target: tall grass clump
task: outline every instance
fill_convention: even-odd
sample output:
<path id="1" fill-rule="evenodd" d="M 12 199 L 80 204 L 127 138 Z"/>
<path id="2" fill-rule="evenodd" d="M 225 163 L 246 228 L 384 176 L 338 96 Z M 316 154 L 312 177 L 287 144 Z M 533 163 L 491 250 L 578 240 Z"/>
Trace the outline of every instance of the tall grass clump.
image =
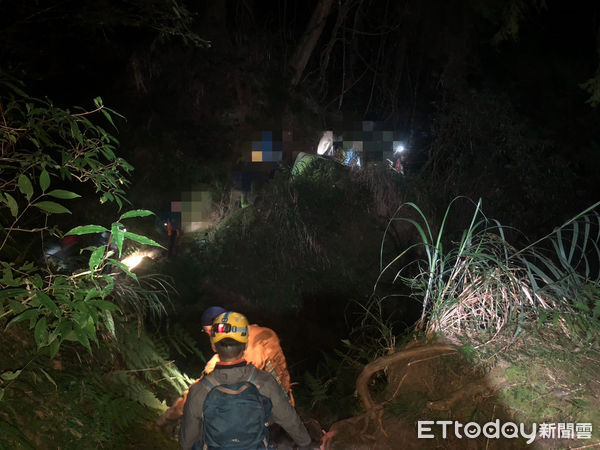
<path id="1" fill-rule="evenodd" d="M 600 202 L 591 206 L 533 243 L 519 249 L 508 243 L 507 236 L 516 230 L 503 227 L 498 221 L 486 217 L 481 208 L 481 200 L 475 205 L 473 214 L 462 232 L 452 236 L 448 225 L 453 206 L 464 197 L 457 197 L 449 205 L 439 225 L 432 225 L 418 206 L 412 202 L 403 204 L 389 222 L 381 246 L 381 256 L 386 242 L 385 236 L 395 221 L 407 222 L 417 231 L 419 239 L 386 264 L 380 258 L 380 274 L 375 285 L 391 273 L 394 283 L 401 283 L 409 288 L 409 296 L 422 302 L 422 311 L 415 325 L 416 331 L 423 331 L 428 335 L 441 332 L 451 339 L 466 336 L 476 338 L 490 332 L 494 335 L 507 327 L 514 327 L 515 337 L 526 323 L 540 326 L 550 321 L 571 336 L 592 338 L 600 327 L 600 268 Z M 409 254 L 423 255 L 408 262 L 404 261 Z M 405 216 L 399 215 L 405 209 L 409 210 Z"/>

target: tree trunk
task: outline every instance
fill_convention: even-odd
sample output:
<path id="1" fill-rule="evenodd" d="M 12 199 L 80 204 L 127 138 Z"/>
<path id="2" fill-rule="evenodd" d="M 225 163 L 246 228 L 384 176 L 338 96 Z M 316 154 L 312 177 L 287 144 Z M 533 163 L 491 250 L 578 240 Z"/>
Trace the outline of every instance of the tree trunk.
<path id="1" fill-rule="evenodd" d="M 309 59 L 323 30 L 328 16 L 332 8 L 333 0 L 319 0 L 319 1 L 313 13 L 307 28 L 304 33 L 293 55 L 289 64 L 292 70 L 293 76 L 290 85 L 295 86 L 299 83 Z"/>

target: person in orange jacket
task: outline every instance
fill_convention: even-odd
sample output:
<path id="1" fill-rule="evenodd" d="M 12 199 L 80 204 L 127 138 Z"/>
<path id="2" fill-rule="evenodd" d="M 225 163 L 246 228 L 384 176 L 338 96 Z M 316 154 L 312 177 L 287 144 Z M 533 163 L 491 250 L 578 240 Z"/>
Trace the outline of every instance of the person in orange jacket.
<path id="1" fill-rule="evenodd" d="M 270 373 L 281 386 L 291 405 L 296 406 L 292 392 L 290 378 L 285 357 L 281 348 L 279 338 L 273 330 L 253 324 L 249 326 L 248 343 L 244 355 L 244 359 L 259 369 Z M 156 421 L 161 426 L 181 419 L 189 389 Z M 205 310 L 201 318 L 203 329 L 206 334 L 210 336 L 210 331 L 214 318 L 227 311 L 216 305 Z M 219 361 L 219 357 L 216 353 L 207 363 L 202 374 L 208 374 L 212 372 Z"/>
<path id="2" fill-rule="evenodd" d="M 167 221 L 168 248 L 168 257 L 175 255 L 175 249 L 177 238 L 179 235 L 179 230 L 173 220 L 170 217 Z"/>
<path id="3" fill-rule="evenodd" d="M 212 347 L 219 355 L 220 359 L 213 371 L 191 386 L 184 408 L 180 431 L 180 443 L 183 450 L 206 448 L 270 449 L 268 425 L 275 423 L 282 427 L 298 446 L 303 450 L 318 450 L 319 444 L 313 441 L 301 419 L 274 378 L 263 370 L 259 370 L 252 364 L 244 359 L 245 349 L 249 341 L 249 325 L 245 316 L 236 312 L 224 312 L 215 318 L 211 328 L 210 339 Z"/>

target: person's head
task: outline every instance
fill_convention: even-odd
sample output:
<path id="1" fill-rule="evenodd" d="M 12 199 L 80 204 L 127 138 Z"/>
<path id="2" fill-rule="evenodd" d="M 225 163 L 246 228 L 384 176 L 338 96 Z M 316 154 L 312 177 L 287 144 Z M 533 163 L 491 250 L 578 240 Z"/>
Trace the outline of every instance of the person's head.
<path id="1" fill-rule="evenodd" d="M 215 318 L 212 325 L 210 333 L 210 340 L 214 349 L 219 355 L 221 361 L 233 361 L 241 358 L 246 348 L 248 341 L 248 320 L 241 314 L 234 312 L 224 312 Z"/>
<path id="2" fill-rule="evenodd" d="M 216 317 L 226 312 L 224 308 L 217 306 L 211 306 L 204 311 L 201 317 L 201 324 L 205 333 L 210 336 L 211 332 L 212 325 Z"/>
<path id="3" fill-rule="evenodd" d="M 246 348 L 246 344 L 237 341 L 231 338 L 224 338 L 224 339 L 214 344 L 215 351 L 217 352 L 221 361 L 234 361 L 238 360 L 242 358 Z"/>

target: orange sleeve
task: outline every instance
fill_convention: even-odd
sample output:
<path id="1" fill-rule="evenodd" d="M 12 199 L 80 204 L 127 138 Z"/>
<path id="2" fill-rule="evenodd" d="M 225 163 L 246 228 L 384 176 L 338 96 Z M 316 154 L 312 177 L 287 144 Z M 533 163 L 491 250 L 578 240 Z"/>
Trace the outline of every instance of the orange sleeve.
<path id="1" fill-rule="evenodd" d="M 244 356 L 246 361 L 250 362 L 260 369 L 265 370 L 275 376 L 280 385 L 281 385 L 293 404 L 293 398 L 291 394 L 291 382 L 285 357 L 278 337 L 273 330 L 255 325 L 250 325 L 249 330 L 249 342 Z"/>

